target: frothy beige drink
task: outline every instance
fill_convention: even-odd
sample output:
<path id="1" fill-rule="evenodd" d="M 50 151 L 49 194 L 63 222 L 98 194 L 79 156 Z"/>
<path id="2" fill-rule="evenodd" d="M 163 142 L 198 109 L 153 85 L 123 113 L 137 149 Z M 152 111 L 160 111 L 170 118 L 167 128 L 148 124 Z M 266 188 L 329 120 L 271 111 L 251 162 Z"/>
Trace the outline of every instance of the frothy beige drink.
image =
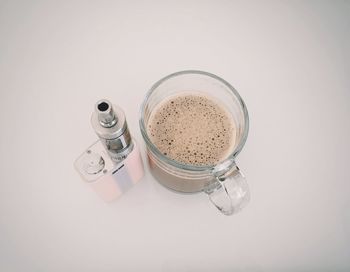
<path id="1" fill-rule="evenodd" d="M 234 122 L 231 116 L 224 106 L 215 100 L 205 95 L 194 92 L 185 92 L 168 98 L 160 103 L 153 111 L 148 122 L 148 133 L 155 146 L 165 155 L 172 159 L 182 163 L 201 166 L 208 165 L 213 165 L 226 158 L 234 150 L 236 132 Z"/>

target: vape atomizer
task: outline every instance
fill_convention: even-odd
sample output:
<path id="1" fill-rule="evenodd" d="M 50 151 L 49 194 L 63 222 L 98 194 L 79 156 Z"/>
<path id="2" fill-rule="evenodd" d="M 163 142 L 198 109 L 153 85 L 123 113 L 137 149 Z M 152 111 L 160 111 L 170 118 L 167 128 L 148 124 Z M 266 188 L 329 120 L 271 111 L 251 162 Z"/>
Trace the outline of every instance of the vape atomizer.
<path id="1" fill-rule="evenodd" d="M 121 108 L 111 104 L 108 100 L 101 100 L 96 103 L 94 112 L 91 119 L 92 126 L 99 138 L 99 140 L 90 146 L 75 162 L 75 167 L 83 179 L 90 184 L 97 194 L 107 202 L 114 200 L 129 189 L 143 177 L 144 173 L 143 165 L 139 149 L 135 141 L 130 135 L 124 113 Z"/>

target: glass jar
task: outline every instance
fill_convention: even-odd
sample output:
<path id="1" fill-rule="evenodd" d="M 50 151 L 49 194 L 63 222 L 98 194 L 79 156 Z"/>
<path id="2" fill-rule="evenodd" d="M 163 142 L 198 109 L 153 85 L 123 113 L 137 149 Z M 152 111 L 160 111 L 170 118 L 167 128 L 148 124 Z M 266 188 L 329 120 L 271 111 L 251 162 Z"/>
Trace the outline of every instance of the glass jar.
<path id="1" fill-rule="evenodd" d="M 162 185 L 177 192 L 188 193 L 205 192 L 213 204 L 224 214 L 229 215 L 239 211 L 248 203 L 250 197 L 248 185 L 242 173 L 236 164 L 235 159 L 242 149 L 246 141 L 249 127 L 249 121 L 247 109 L 244 102 L 236 90 L 227 82 L 218 76 L 202 71 L 189 70 L 174 73 L 165 77 L 154 84 L 147 94 L 141 107 L 139 123 L 142 135 L 146 144 L 147 155 L 151 173 Z M 171 96 L 178 94 L 185 91 L 193 91 L 201 93 L 220 101 L 232 117 L 236 127 L 235 134 L 235 145 L 232 152 L 225 158 L 215 165 L 200 166 L 187 164 L 176 161 L 164 155 L 152 142 L 148 134 L 147 128 L 150 117 L 153 111 L 159 103 Z"/>

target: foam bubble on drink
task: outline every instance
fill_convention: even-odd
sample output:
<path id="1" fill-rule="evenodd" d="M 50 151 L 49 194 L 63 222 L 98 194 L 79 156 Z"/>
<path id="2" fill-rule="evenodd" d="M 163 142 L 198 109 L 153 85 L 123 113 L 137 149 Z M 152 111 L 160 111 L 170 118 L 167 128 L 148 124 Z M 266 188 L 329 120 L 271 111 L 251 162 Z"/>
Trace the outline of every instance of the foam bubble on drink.
<path id="1" fill-rule="evenodd" d="M 160 103 L 153 111 L 148 122 L 148 133 L 152 142 L 163 154 L 172 159 L 187 164 L 202 166 L 215 164 L 224 159 L 232 152 L 235 144 L 236 132 L 234 122 L 230 114 L 222 104 L 208 96 L 192 92 L 185 92 L 174 96 L 170 97 Z"/>

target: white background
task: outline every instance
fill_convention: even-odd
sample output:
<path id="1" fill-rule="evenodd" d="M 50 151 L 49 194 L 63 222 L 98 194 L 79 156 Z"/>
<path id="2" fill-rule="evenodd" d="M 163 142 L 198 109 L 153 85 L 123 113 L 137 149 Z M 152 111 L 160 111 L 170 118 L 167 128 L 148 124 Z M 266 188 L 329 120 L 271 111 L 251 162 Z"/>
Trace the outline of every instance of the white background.
<path id="1" fill-rule="evenodd" d="M 350 144 L 350 1 L 239 2 L 223 1 L 55 1 L 0 1 L 0 146 L 1 150 L 0 195 L 0 271 L 350 271 L 350 266 Z M 155 81 L 170 73 L 187 69 L 198 69 L 214 73 L 229 81 L 240 93 L 247 105 L 251 121 L 248 141 L 237 161 L 249 180 L 252 197 L 249 206 L 237 216 L 225 217 L 211 206 L 204 194 L 183 195 L 172 193 L 160 185 L 147 173 L 143 181 L 112 205 L 105 204 L 82 182 L 73 167 L 73 162 L 96 138 L 90 124 L 90 115 L 97 99 L 108 98 L 125 110 L 132 134 L 144 148 L 138 125 L 138 112 L 145 93 Z"/>

